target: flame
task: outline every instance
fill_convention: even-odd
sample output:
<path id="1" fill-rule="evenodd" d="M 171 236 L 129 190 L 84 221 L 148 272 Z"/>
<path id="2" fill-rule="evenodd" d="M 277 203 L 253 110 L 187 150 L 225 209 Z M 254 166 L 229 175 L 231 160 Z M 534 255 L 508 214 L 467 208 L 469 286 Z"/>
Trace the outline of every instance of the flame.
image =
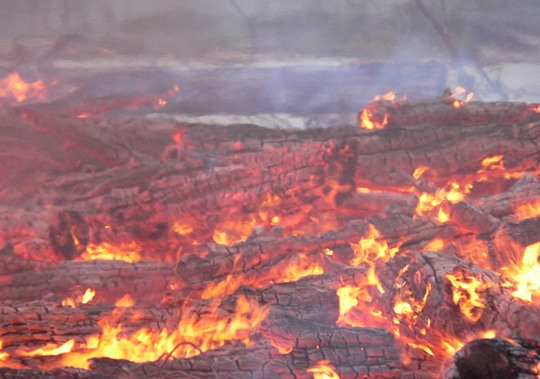
<path id="1" fill-rule="evenodd" d="M 357 299 L 361 292 L 361 288 L 350 285 L 346 285 L 346 286 L 339 288 L 336 292 L 339 298 L 339 307 L 340 317 L 338 323 L 345 322 L 346 316 L 351 309 L 355 308 L 358 304 L 358 299 Z"/>
<path id="2" fill-rule="evenodd" d="M 313 379 L 338 379 L 341 377 L 336 373 L 335 369 L 328 360 L 318 361 L 314 366 L 307 369 L 307 372 L 313 373 Z"/>
<path id="3" fill-rule="evenodd" d="M 365 281 L 359 286 L 346 285 L 338 289 L 336 292 L 339 298 L 340 314 L 338 321 L 338 325 L 359 326 L 371 326 L 376 327 L 386 325 L 388 320 L 381 310 L 377 306 L 377 293 L 382 294 L 385 292 L 376 274 L 373 266 L 370 266 L 366 275 Z"/>
<path id="4" fill-rule="evenodd" d="M 518 298 L 527 302 L 533 302 L 534 299 L 540 298 L 540 265 L 539 261 L 540 255 L 540 242 L 537 242 L 526 247 L 524 251 L 520 266 L 516 266 L 512 269 L 506 269 L 508 278 L 514 282 L 516 290 L 512 293 L 514 297 Z"/>
<path id="5" fill-rule="evenodd" d="M 361 263 L 369 261 L 372 262 L 379 260 L 386 262 L 394 256 L 398 249 L 397 248 L 389 249 L 387 242 L 384 240 L 380 240 L 380 232 L 370 223 L 368 229 L 366 236 L 360 239 L 358 243 L 352 243 L 350 244 L 355 254 L 355 258 L 351 260 L 350 264 L 356 266 Z"/>
<path id="6" fill-rule="evenodd" d="M 531 111 L 535 112 L 536 113 L 540 113 L 540 104 L 538 105 L 534 105 L 530 107 Z"/>
<path id="7" fill-rule="evenodd" d="M 424 192 L 420 194 L 416 210 L 416 215 L 421 216 L 430 215 L 435 209 L 437 211 L 439 222 L 446 222 L 448 219 L 448 215 L 445 210 L 441 208 L 442 203 L 445 201 L 455 204 L 459 203 L 472 189 L 472 185 L 468 185 L 462 186 L 456 182 L 452 182 L 443 188 L 439 188 L 433 193 Z"/>
<path id="8" fill-rule="evenodd" d="M 102 244 L 96 245 L 92 243 L 88 244 L 85 251 L 80 257 L 85 260 L 96 260 L 100 259 L 105 260 L 119 260 L 127 262 L 136 262 L 141 260 L 140 253 L 142 249 L 136 242 L 125 243 L 117 246 L 107 242 L 103 242 Z"/>
<path id="9" fill-rule="evenodd" d="M 240 275 L 236 276 L 229 274 L 225 279 L 217 283 L 210 283 L 205 289 L 201 296 L 202 299 L 206 299 L 217 298 L 223 296 L 229 295 L 235 292 L 239 288 L 241 284 L 246 282 L 247 280 Z"/>
<path id="10" fill-rule="evenodd" d="M 80 294 L 77 298 L 67 298 L 62 301 L 62 306 L 69 306 L 75 309 L 78 305 L 82 304 L 86 304 L 93 300 L 94 297 L 96 293 L 94 289 L 88 288 L 85 292 L 84 294 Z"/>
<path id="11" fill-rule="evenodd" d="M 388 123 L 388 115 L 386 114 L 384 115 L 383 120 L 378 122 L 374 120 L 374 116 L 371 110 L 367 108 L 364 108 L 361 113 L 360 118 L 360 127 L 366 129 L 370 130 L 377 129 L 384 129 Z"/>
<path id="12" fill-rule="evenodd" d="M 0 361 L 4 361 L 8 359 L 10 357 L 9 353 L 4 352 L 0 352 Z M 0 340 L 0 350 L 4 349 L 3 348 L 3 342 L 4 341 Z"/>
<path id="13" fill-rule="evenodd" d="M 46 90 L 44 82 L 41 79 L 33 83 L 24 81 L 20 76 L 18 72 L 13 72 L 0 81 L 0 97 L 15 99 L 18 102 L 22 102 L 30 98 L 34 98 L 43 100 L 46 95 Z"/>
<path id="14" fill-rule="evenodd" d="M 534 218 L 540 216 L 540 197 L 535 199 L 531 199 L 530 202 L 523 204 L 518 204 L 514 209 L 514 215 L 521 221 L 528 218 Z"/>
<path id="15" fill-rule="evenodd" d="M 277 349 L 279 353 L 283 355 L 288 354 L 293 351 L 293 347 L 291 343 L 288 343 L 275 341 L 271 339 L 270 341 L 271 345 Z"/>
<path id="16" fill-rule="evenodd" d="M 426 166 L 419 166 L 414 170 L 413 174 L 412 174 L 414 178 L 418 180 L 419 178 L 423 176 L 423 175 L 428 169 L 428 167 Z"/>
<path id="17" fill-rule="evenodd" d="M 75 344 L 75 340 L 71 339 L 60 346 L 54 343 L 50 343 L 37 349 L 28 352 L 22 351 L 18 352 L 20 355 L 28 357 L 41 356 L 48 356 L 59 355 L 71 352 Z"/>
<path id="18" fill-rule="evenodd" d="M 232 294 L 242 285 L 248 285 L 254 288 L 261 288 L 271 283 L 293 282 L 307 276 L 316 275 L 322 275 L 324 271 L 320 263 L 316 261 L 311 257 L 306 254 L 301 253 L 293 256 L 288 260 L 286 266 L 278 265 L 267 273 L 253 277 L 237 274 L 239 275 L 228 274 L 224 280 L 216 283 L 210 283 L 205 289 L 201 295 L 201 299 L 208 299 L 221 297 Z"/>
<path id="19" fill-rule="evenodd" d="M 81 301 L 82 304 L 86 304 L 93 300 L 94 297 L 96 293 L 94 289 L 88 288 L 82 296 Z"/>
<path id="20" fill-rule="evenodd" d="M 125 307 L 132 307 L 135 305 L 135 301 L 133 299 L 129 294 L 126 294 L 120 298 L 116 300 L 115 305 L 116 308 Z"/>
<path id="21" fill-rule="evenodd" d="M 323 269 L 319 262 L 312 261 L 310 257 L 306 254 L 299 254 L 287 266 L 282 273 L 273 277 L 281 278 L 280 281 L 287 282 L 292 282 L 297 281 L 302 278 L 307 276 L 316 275 L 320 275 L 324 273 Z"/>
<path id="22" fill-rule="evenodd" d="M 121 324 L 116 323 L 111 317 L 102 319 L 99 323 L 102 328 L 101 336 L 93 336 L 83 345 L 68 354 L 64 354 L 61 360 L 61 365 L 89 369 L 89 359 L 99 357 L 108 357 L 114 359 L 128 359 L 133 362 L 143 362 L 157 360 L 164 354 L 171 352 L 173 357 L 191 357 L 205 351 L 222 346 L 228 341 L 236 340 L 248 345 L 251 336 L 268 314 L 268 310 L 257 302 L 241 295 L 237 298 L 234 314 L 228 317 L 220 317 L 218 311 L 219 301 L 214 302 L 209 313 L 199 314 L 195 308 L 188 308 L 183 310 L 182 317 L 176 328 L 171 331 L 164 329 L 153 331 L 145 327 L 126 335 Z"/>
<path id="23" fill-rule="evenodd" d="M 459 308 L 463 316 L 468 320 L 474 322 L 478 321 L 482 317 L 485 306 L 479 293 L 487 288 L 487 284 L 483 283 L 475 277 L 471 275 L 466 275 L 460 271 L 457 271 L 453 274 L 447 274 L 446 277 L 452 285 L 452 291 L 453 301 Z"/>
<path id="24" fill-rule="evenodd" d="M 375 109 L 374 103 L 381 101 L 385 101 L 393 103 L 396 103 L 398 100 L 395 92 L 389 92 L 383 95 L 376 96 L 372 102 L 368 106 L 363 109 L 359 116 L 359 126 L 362 128 L 371 130 L 374 129 L 381 129 L 385 128 L 388 123 L 388 119 L 389 115 L 385 112 L 382 116 L 373 114 L 373 109 Z"/>
<path id="25" fill-rule="evenodd" d="M 253 232 L 258 223 L 254 217 L 246 217 L 245 219 L 241 220 L 236 219 L 224 220 L 214 227 L 213 242 L 224 245 L 232 245 L 232 244 L 245 241 Z"/>
<path id="26" fill-rule="evenodd" d="M 437 237 L 430 241 L 423 249 L 423 251 L 432 251 L 437 252 L 435 251 L 440 251 L 444 248 L 446 244 L 445 243 L 442 239 Z"/>

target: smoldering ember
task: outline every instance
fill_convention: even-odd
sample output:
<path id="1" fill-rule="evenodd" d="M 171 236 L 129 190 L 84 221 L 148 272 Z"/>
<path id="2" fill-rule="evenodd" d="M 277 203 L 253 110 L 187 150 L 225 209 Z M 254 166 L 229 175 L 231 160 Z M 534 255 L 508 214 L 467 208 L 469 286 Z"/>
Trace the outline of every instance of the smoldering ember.
<path id="1" fill-rule="evenodd" d="M 53 96 L 55 82 L 45 79 L 30 81 L 13 71 L 1 81 L 1 181 L 0 254 L 1 286 L 0 373 L 3 378 L 466 378 L 537 378 L 540 371 L 540 184 L 539 179 L 540 105 L 514 102 L 476 102 L 448 91 L 431 99 L 413 101 L 393 94 L 381 95 L 359 112 L 358 124 L 301 130 L 265 128 L 246 124 L 223 126 L 147 116 L 183 90 L 175 82 L 153 93 L 88 97 L 76 91 L 68 96 Z"/>

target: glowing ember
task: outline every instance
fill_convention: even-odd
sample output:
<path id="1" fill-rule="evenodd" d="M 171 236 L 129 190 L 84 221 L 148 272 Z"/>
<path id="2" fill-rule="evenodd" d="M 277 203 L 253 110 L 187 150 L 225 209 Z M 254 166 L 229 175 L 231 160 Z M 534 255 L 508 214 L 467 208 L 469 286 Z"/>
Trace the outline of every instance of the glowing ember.
<path id="1" fill-rule="evenodd" d="M 474 322 L 478 321 L 482 317 L 485 305 L 480 295 L 480 293 L 486 289 L 486 285 L 472 275 L 466 275 L 460 271 L 458 271 L 453 274 L 447 274 L 446 277 L 452 285 L 453 302 L 458 306 L 463 316 L 468 320 Z"/>
<path id="2" fill-rule="evenodd" d="M 134 242 L 127 243 L 116 246 L 106 242 L 100 243 L 102 244 L 96 245 L 91 243 L 87 245 L 86 250 L 81 256 L 82 259 L 89 260 L 95 260 L 99 259 L 106 260 L 119 260 L 127 262 L 136 262 L 141 260 L 140 251 L 141 253 L 141 247 Z"/>
<path id="3" fill-rule="evenodd" d="M 313 379 L 338 379 L 341 377 L 336 373 L 335 369 L 328 360 L 323 360 L 325 361 L 320 361 L 316 363 L 316 365 L 312 367 L 307 369 L 307 372 L 313 373 Z"/>
<path id="4" fill-rule="evenodd" d="M 37 99 L 44 99 L 46 95 L 46 90 L 44 82 L 41 79 L 33 83 L 24 81 L 17 72 L 13 72 L 0 81 L 0 97 L 8 98 L 16 100 L 18 102 L 22 102 L 28 99 L 34 98 Z"/>

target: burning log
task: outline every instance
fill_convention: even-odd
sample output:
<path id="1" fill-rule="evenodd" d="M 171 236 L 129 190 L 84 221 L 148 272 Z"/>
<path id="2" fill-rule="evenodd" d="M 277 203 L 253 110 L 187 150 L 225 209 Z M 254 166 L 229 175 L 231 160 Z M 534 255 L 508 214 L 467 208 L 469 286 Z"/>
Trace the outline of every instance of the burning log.
<path id="1" fill-rule="evenodd" d="M 6 113 L 23 135 L 18 138 L 7 125 L 0 128 L 17 147 L 10 159 L 20 158 L 26 168 L 40 173 L 35 177 L 17 177 L 20 190 L 0 190 L 0 258 L 2 325 L 0 363 L 12 367 L 0 369 L 6 379 L 22 375 L 89 378 L 174 376 L 209 377 L 312 377 L 316 370 L 332 370 L 341 377 L 426 377 L 438 372 L 441 363 L 467 341 L 493 329 L 498 337 L 538 338 L 538 293 L 532 285 L 537 266 L 538 212 L 533 209 L 538 195 L 537 147 L 540 142 L 540 117 L 528 104 L 458 103 L 448 97 L 425 103 L 381 100 L 368 107 L 374 124 L 379 116 L 387 121 L 387 129 L 370 131 L 347 127 L 300 131 L 269 130 L 242 124 L 229 128 L 107 116 L 103 118 L 55 116 L 53 105 L 21 106 L 18 113 Z M 52 143 L 50 150 L 23 142 L 24 138 L 36 138 L 35 134 Z M 87 288 L 96 291 L 94 300 L 84 303 L 81 296 Z M 14 165 L 0 163 L 3 172 L 12 173 Z M 44 161 L 54 162 L 54 169 L 40 170 Z M 79 370 L 58 368 L 80 364 Z M 69 146 L 86 146 L 80 151 Z"/>
<path id="2" fill-rule="evenodd" d="M 401 374 L 398 354 L 392 342 L 393 336 L 385 330 L 353 328 L 343 328 L 297 323 L 291 320 L 282 320 L 276 331 L 281 335 L 286 335 L 287 342 L 295 341 L 292 346 L 277 347 L 261 341 L 254 347 L 227 345 L 189 359 L 171 359 L 170 354 L 154 362 L 136 364 L 126 360 L 115 360 L 100 358 L 92 360 L 91 371 L 68 369 L 51 371 L 0 369 L 0 373 L 6 378 L 15 378 L 17 374 L 48 378 L 54 373 L 61 378 L 67 378 L 75 376 L 82 378 L 112 378 L 127 377 L 131 378 L 184 377 L 210 378 L 215 376 L 237 378 L 272 377 L 282 377 L 313 378 L 308 370 L 320 362 L 331 360 L 336 362 L 335 369 L 341 378 L 399 378 Z"/>
<path id="3" fill-rule="evenodd" d="M 493 272 L 479 267 L 464 259 L 457 256 L 450 249 L 441 254 L 427 252 L 416 255 L 399 256 L 385 266 L 380 276 L 382 284 L 387 291 L 382 297 L 382 302 L 387 302 L 385 309 L 394 309 L 396 316 L 406 328 L 401 329 L 404 335 L 408 334 L 412 337 L 422 329 L 427 330 L 426 339 L 429 339 L 430 331 L 446 333 L 450 336 L 463 339 L 469 335 L 492 329 L 496 330 L 498 335 L 506 337 L 540 338 L 537 327 L 540 323 L 539 311 L 538 307 L 530 306 L 512 296 L 511 291 L 505 288 L 505 283 Z M 393 275 L 389 272 L 398 273 Z"/>
<path id="4" fill-rule="evenodd" d="M 409 101 L 405 99 L 397 99 L 395 95 L 380 97 L 368 105 L 360 116 L 360 122 L 370 121 L 376 125 L 387 126 L 391 128 L 422 128 L 427 125 L 464 125 L 497 124 L 501 125 L 519 123 L 525 123 L 537 119 L 537 115 L 527 103 L 500 102 L 494 103 L 472 102 L 464 101 L 454 98 L 450 90 L 446 90 L 440 98 L 432 101 Z"/>
<path id="5" fill-rule="evenodd" d="M 448 369 L 445 377 L 448 379 L 468 379 L 472 378 L 511 379 L 526 378 L 531 379 L 538 378 L 540 371 L 540 345 L 537 341 L 523 339 L 519 340 L 504 340 L 498 339 L 485 339 L 475 340 L 469 343 L 456 353 L 451 365 Z"/>

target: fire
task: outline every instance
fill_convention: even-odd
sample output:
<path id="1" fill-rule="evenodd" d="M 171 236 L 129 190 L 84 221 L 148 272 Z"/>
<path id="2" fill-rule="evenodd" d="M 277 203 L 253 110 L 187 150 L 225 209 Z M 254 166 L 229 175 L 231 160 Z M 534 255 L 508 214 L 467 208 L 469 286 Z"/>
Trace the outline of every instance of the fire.
<path id="1" fill-rule="evenodd" d="M 126 294 L 120 298 L 116 300 L 115 305 L 116 308 L 125 307 L 131 307 L 135 305 L 135 301 L 133 299 L 129 294 Z"/>
<path id="2" fill-rule="evenodd" d="M 316 275 L 322 275 L 324 271 L 320 263 L 316 261 L 311 257 L 306 254 L 298 254 L 293 256 L 287 261 L 285 266 L 279 265 L 266 274 L 255 277 L 251 277 L 239 274 L 237 275 L 230 274 L 222 281 L 215 283 L 210 283 L 205 289 L 201 295 L 201 299 L 207 299 L 216 298 L 232 294 L 242 285 L 248 285 L 254 288 L 261 288 L 271 283 L 293 282 L 307 276 Z"/>
<path id="3" fill-rule="evenodd" d="M 277 278 L 282 278 L 277 281 L 290 282 L 297 281 L 302 278 L 307 276 L 316 275 L 320 275 L 324 273 L 322 266 L 316 261 L 312 261 L 308 255 L 304 254 L 299 254 L 291 263 L 284 269 L 282 273 L 275 276 Z"/>
<path id="4" fill-rule="evenodd" d="M 413 174 L 412 174 L 414 178 L 418 180 L 418 179 L 424 175 L 424 174 L 428 169 L 428 167 L 426 166 L 419 166 L 421 167 L 417 167 L 414 171 Z"/>
<path id="5" fill-rule="evenodd" d="M 532 301 L 540 297 L 540 265 L 539 261 L 540 255 L 540 242 L 527 246 L 524 251 L 520 266 L 514 267 L 514 269 L 508 269 L 507 276 L 516 283 L 515 286 L 516 290 L 512 293 L 514 297 L 521 299 L 527 302 L 534 302 Z"/>
<path id="6" fill-rule="evenodd" d="M 338 379 L 341 377 L 336 373 L 335 369 L 328 360 L 324 360 L 316 363 L 316 365 L 307 369 L 307 372 L 313 373 L 313 379 Z"/>
<path id="7" fill-rule="evenodd" d="M 445 246 L 445 242 L 440 238 L 437 237 L 430 241 L 423 249 L 423 251 L 438 251 L 442 250 Z"/>
<path id="8" fill-rule="evenodd" d="M 523 204 L 519 204 L 515 207 L 514 211 L 514 215 L 521 221 L 528 218 L 534 218 L 540 216 L 540 198 L 537 198 L 527 203 Z"/>
<path id="9" fill-rule="evenodd" d="M 360 125 L 362 128 L 370 130 L 375 129 L 384 129 L 388 123 L 388 116 L 386 113 L 381 121 L 375 121 L 374 119 L 375 117 L 371 110 L 367 108 L 364 108 L 361 113 L 360 118 Z"/>
<path id="10" fill-rule="evenodd" d="M 4 361 L 8 359 L 10 357 L 9 353 L 4 352 L 0 352 L 0 361 Z M 0 350 L 4 349 L 3 348 L 3 342 L 4 341 L 0 340 Z"/>
<path id="11" fill-rule="evenodd" d="M 376 305 L 377 301 L 376 293 L 381 294 L 385 292 L 377 276 L 375 269 L 375 263 L 380 262 L 386 262 L 392 258 L 400 248 L 390 248 L 385 240 L 381 238 L 380 232 L 370 223 L 365 236 L 360 239 L 358 243 L 349 243 L 355 254 L 355 257 L 351 259 L 350 264 L 354 266 L 365 264 L 368 266 L 365 281 L 358 286 L 346 285 L 337 290 L 340 304 L 340 316 L 338 322 L 339 325 L 362 326 L 378 326 L 386 323 L 387 319 Z"/>
<path id="12" fill-rule="evenodd" d="M 394 103 L 398 101 L 397 97 L 395 92 L 389 92 L 385 94 L 380 96 L 376 96 L 372 102 L 368 106 L 363 109 L 359 116 L 359 126 L 362 128 L 371 130 L 374 129 L 381 129 L 385 128 L 388 123 L 388 119 L 389 115 L 385 111 L 384 115 L 375 114 L 374 111 L 376 108 L 375 104 L 380 101 L 384 101 Z"/>
<path id="13" fill-rule="evenodd" d="M 94 297 L 96 293 L 95 290 L 89 288 L 89 289 L 86 290 L 81 299 L 81 303 L 84 304 L 86 304 L 93 300 Z"/>
<path id="14" fill-rule="evenodd" d="M 213 238 L 214 242 L 224 245 L 232 245 L 232 244 L 245 241 L 253 232 L 258 223 L 254 217 L 247 217 L 242 220 L 224 220 L 215 227 Z"/>
<path id="15" fill-rule="evenodd" d="M 0 97 L 15 99 L 18 102 L 22 102 L 30 98 L 44 99 L 46 95 L 46 89 L 45 84 L 42 80 L 38 80 L 35 82 L 27 82 L 22 79 L 18 72 L 13 72 L 0 81 Z"/>
<path id="16" fill-rule="evenodd" d="M 84 368 L 89 368 L 89 359 L 99 357 L 107 357 L 115 359 L 128 359 L 134 362 L 143 362 L 157 360 L 164 354 L 170 353 L 175 357 L 190 357 L 224 345 L 227 341 L 236 340 L 248 345 L 250 337 L 267 315 L 267 309 L 256 302 L 241 295 L 237 298 L 234 314 L 228 317 L 219 316 L 218 308 L 219 302 L 215 301 L 208 313 L 200 314 L 192 306 L 183 310 L 182 317 L 175 330 L 162 329 L 156 332 L 145 327 L 128 334 L 124 330 L 123 325 L 114 322 L 114 317 L 103 318 L 99 323 L 102 328 L 101 336 L 93 336 L 82 346 L 77 346 L 76 350 L 72 351 L 70 345 L 58 347 L 66 350 L 60 362 L 65 366 Z"/>
<path id="17" fill-rule="evenodd" d="M 339 288 L 336 292 L 339 298 L 339 302 L 340 316 L 338 323 L 345 321 L 345 317 L 351 309 L 355 308 L 358 304 L 358 299 L 357 299 L 361 292 L 360 288 L 350 285 L 346 285 L 346 286 Z"/>
<path id="18" fill-rule="evenodd" d="M 380 240 L 380 232 L 370 223 L 368 229 L 366 236 L 360 239 L 359 243 L 352 243 L 350 244 L 355 254 L 355 258 L 350 261 L 351 265 L 356 266 L 364 262 L 372 262 L 379 260 L 386 262 L 394 256 L 398 249 L 397 248 L 389 249 L 387 242 L 384 240 Z"/>
<path id="19" fill-rule="evenodd" d="M 442 223 L 448 221 L 448 215 L 445 210 L 441 206 L 445 200 L 453 204 L 459 203 L 472 189 L 472 185 L 462 186 L 456 182 L 452 182 L 444 188 L 438 188 L 435 193 L 431 193 L 423 192 L 419 197 L 416 209 L 416 216 L 423 216 L 431 214 L 436 208 L 438 221 Z"/>
<path id="20" fill-rule="evenodd" d="M 50 343 L 44 346 L 34 350 L 26 352 L 19 352 L 19 355 L 30 357 L 39 356 L 46 356 L 59 355 L 71 352 L 75 344 L 75 340 L 71 339 L 60 346 L 58 346 L 54 343 Z"/>
<path id="21" fill-rule="evenodd" d="M 446 277 L 452 285 L 452 294 L 454 304 L 458 306 L 463 316 L 468 320 L 474 322 L 478 321 L 482 316 L 485 305 L 480 295 L 480 293 L 486 289 L 486 285 L 472 275 L 465 275 L 462 271 L 457 271 L 453 274 L 447 274 Z"/>
<path id="22" fill-rule="evenodd" d="M 82 304 L 86 304 L 92 301 L 96 293 L 94 289 L 88 288 L 85 292 L 84 294 L 80 295 L 76 298 L 67 298 L 62 301 L 62 306 L 70 306 L 75 309 L 78 305 Z"/>
<path id="23" fill-rule="evenodd" d="M 82 259 L 87 260 L 95 260 L 99 259 L 106 260 L 121 260 L 127 262 L 136 262 L 141 260 L 141 247 L 135 242 L 126 243 L 116 246 L 106 242 L 96 245 L 92 243 L 88 244 L 85 251 L 81 256 Z"/>
<path id="24" fill-rule="evenodd" d="M 540 113 L 540 104 L 538 105 L 531 106 L 531 108 L 530 108 L 533 112 L 538 113 Z"/>
<path id="25" fill-rule="evenodd" d="M 452 102 L 452 106 L 457 109 L 462 107 L 463 102 L 459 100 L 455 100 Z"/>

